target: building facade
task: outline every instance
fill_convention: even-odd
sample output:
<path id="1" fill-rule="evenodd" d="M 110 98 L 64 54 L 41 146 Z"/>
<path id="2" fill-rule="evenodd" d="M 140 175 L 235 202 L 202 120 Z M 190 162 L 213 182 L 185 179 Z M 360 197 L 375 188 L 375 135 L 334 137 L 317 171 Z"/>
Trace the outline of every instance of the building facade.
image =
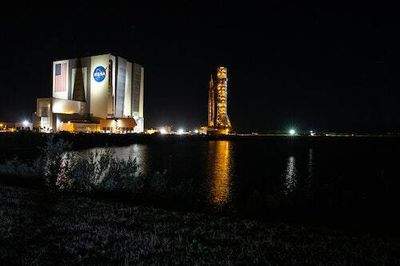
<path id="1" fill-rule="evenodd" d="M 35 125 L 39 126 L 41 130 L 56 131 L 67 129 L 74 129 L 66 131 L 76 131 L 143 132 L 144 128 L 144 69 L 141 65 L 129 62 L 124 58 L 108 54 L 94 56 L 54 61 L 52 74 L 53 82 L 51 98 L 41 98 L 37 99 L 36 121 Z M 126 125 L 126 127 L 117 126 L 118 124 Z M 115 123 L 107 122 L 106 120 L 115 121 Z M 68 126 L 63 125 L 68 122 Z"/>

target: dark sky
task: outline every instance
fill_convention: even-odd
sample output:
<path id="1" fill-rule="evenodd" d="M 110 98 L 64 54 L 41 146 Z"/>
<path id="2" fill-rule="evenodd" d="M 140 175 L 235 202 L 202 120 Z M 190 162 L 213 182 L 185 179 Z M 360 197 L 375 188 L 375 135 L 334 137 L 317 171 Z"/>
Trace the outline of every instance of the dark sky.
<path id="1" fill-rule="evenodd" d="M 216 1 L 104 1 L 76 3 L 65 1 L 68 5 L 57 4 L 44 6 L 18 3 L 13 7 L 2 7 L 0 39 L 3 52 L 3 60 L 0 71 L 1 75 L 0 120 L 19 120 L 30 115 L 34 111 L 36 98 L 51 96 L 51 64 L 53 60 L 106 53 L 112 53 L 141 64 L 145 67 L 145 114 L 146 128 L 168 124 L 189 129 L 206 124 L 209 75 L 220 65 L 228 66 L 228 112 L 234 128 L 240 132 L 285 130 L 292 126 L 305 130 L 330 130 L 387 131 L 400 129 L 398 52 L 400 45 L 396 9 L 377 2 L 373 6 L 363 3 L 327 4 L 323 6 L 319 3 L 296 4 L 280 1 Z"/>

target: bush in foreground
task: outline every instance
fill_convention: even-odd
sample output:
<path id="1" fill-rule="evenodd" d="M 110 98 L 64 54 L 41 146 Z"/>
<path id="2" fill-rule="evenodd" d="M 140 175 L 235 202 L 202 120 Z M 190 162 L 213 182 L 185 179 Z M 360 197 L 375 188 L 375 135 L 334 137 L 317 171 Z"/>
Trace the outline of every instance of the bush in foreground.
<path id="1" fill-rule="evenodd" d="M 30 165 L 22 162 L 17 159 L 12 160 L 0 165 L 0 174 L 18 177 L 33 177 L 40 178 L 48 191 L 53 193 L 61 191 L 70 192 L 88 193 L 97 192 L 119 192 L 135 194 L 151 194 L 156 196 L 169 194 L 188 193 L 190 190 L 190 184 L 175 184 L 167 177 L 166 172 L 157 172 L 152 175 L 143 175 L 138 172 L 138 165 L 135 158 L 129 158 L 125 160 L 117 158 L 111 148 L 107 148 L 100 151 L 91 151 L 84 155 L 71 151 L 72 144 L 61 140 L 55 141 L 51 135 L 47 141 L 46 146 L 42 148 L 42 155 Z"/>

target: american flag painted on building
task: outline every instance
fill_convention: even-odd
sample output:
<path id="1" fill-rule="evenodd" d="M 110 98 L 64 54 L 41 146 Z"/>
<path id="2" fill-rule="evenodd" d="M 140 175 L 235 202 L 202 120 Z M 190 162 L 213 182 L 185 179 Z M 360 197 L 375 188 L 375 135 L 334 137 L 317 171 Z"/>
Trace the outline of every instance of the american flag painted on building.
<path id="1" fill-rule="evenodd" d="M 67 90 L 67 76 L 66 72 L 67 70 L 67 64 L 65 63 L 56 63 L 55 68 L 55 92 L 66 92 Z"/>

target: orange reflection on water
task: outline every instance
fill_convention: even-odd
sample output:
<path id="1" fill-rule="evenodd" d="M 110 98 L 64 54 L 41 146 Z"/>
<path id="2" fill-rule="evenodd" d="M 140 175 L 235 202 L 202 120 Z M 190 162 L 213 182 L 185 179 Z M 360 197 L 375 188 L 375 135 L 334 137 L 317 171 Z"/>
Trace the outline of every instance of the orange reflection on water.
<path id="1" fill-rule="evenodd" d="M 231 158 L 230 141 L 209 141 L 209 157 L 211 169 L 210 173 L 211 179 L 211 198 L 213 203 L 217 205 L 224 205 L 228 200 L 230 192 L 230 180 Z"/>

